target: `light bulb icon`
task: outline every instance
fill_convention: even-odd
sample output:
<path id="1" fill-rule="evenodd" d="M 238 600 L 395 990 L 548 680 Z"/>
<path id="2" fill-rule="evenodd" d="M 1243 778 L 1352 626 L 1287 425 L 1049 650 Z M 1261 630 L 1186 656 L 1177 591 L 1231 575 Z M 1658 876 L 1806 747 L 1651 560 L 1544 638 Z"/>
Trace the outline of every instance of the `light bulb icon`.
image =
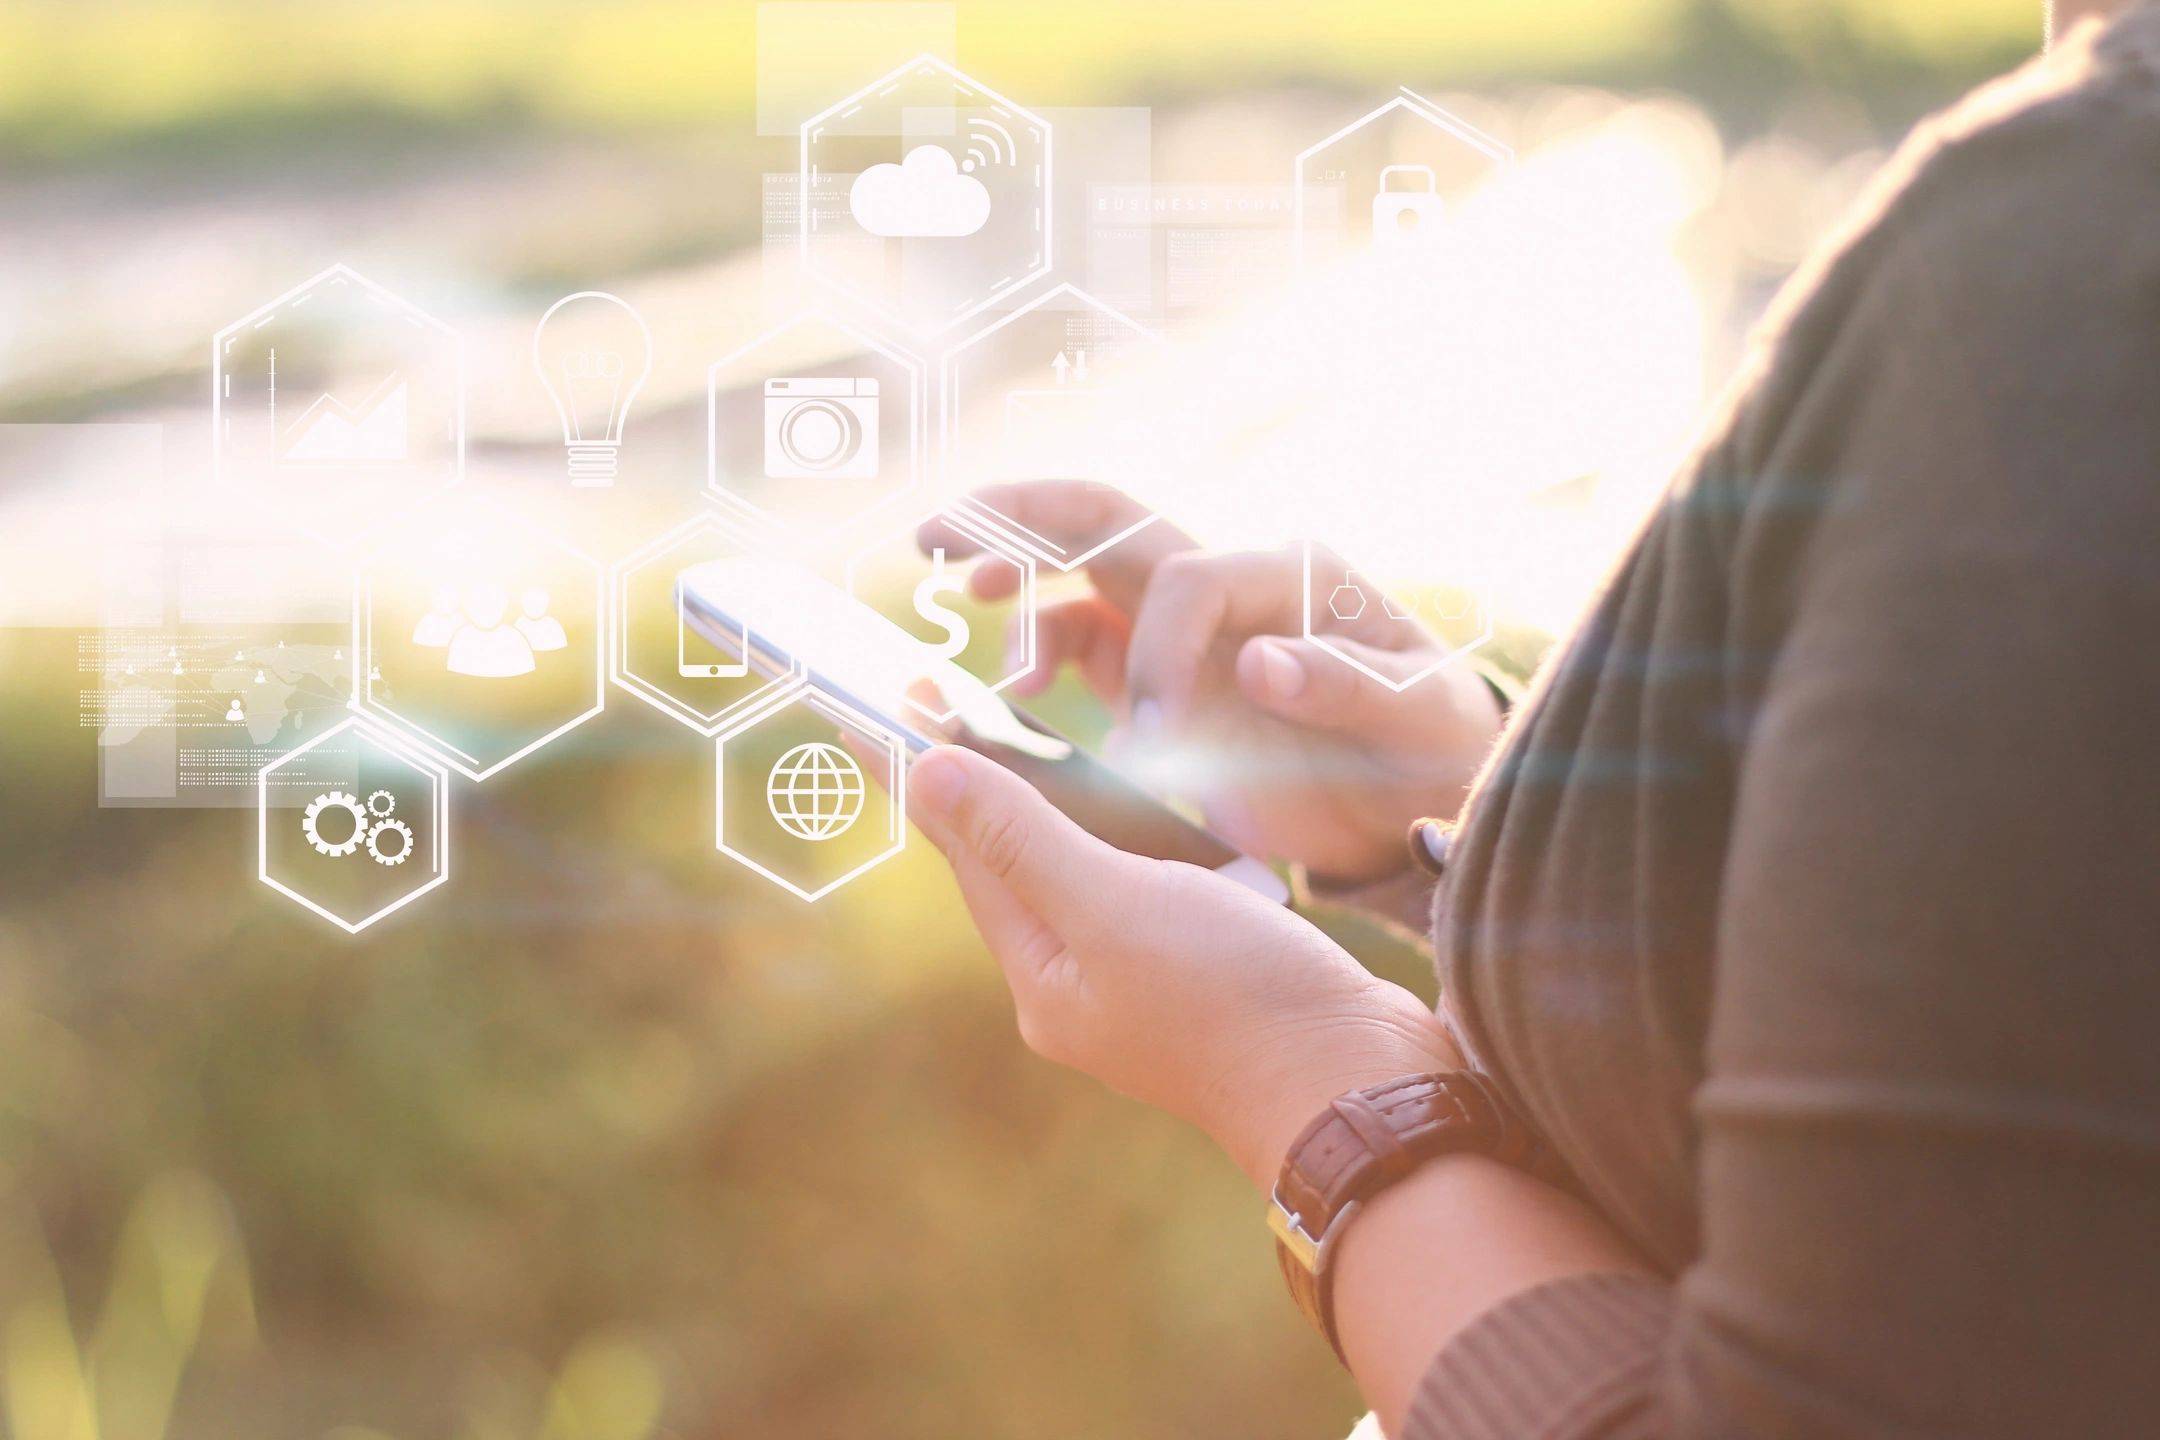
<path id="1" fill-rule="evenodd" d="M 612 485 L 616 476 L 618 453 L 631 402 L 651 372 L 651 338 L 643 318 L 619 296 L 588 290 L 564 297 L 546 311 L 534 333 L 534 365 L 560 416 L 571 484 L 587 488 Z"/>

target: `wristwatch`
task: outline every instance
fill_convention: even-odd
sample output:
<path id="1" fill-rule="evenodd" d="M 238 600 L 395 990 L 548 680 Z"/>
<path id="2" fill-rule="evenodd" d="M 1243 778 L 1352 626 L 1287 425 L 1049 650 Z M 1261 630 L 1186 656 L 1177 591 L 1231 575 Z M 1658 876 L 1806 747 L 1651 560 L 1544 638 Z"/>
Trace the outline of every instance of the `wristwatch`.
<path id="1" fill-rule="evenodd" d="M 1528 1169 L 1536 1157 L 1537 1142 L 1485 1076 L 1468 1071 L 1408 1075 L 1338 1097 L 1291 1143 L 1270 1201 L 1267 1220 L 1276 1240 L 1280 1266 L 1295 1302 L 1342 1359 L 1332 1306 L 1333 1255 L 1336 1244 L 1364 1202 L 1429 1160 L 1448 1154 L 1475 1153 Z"/>

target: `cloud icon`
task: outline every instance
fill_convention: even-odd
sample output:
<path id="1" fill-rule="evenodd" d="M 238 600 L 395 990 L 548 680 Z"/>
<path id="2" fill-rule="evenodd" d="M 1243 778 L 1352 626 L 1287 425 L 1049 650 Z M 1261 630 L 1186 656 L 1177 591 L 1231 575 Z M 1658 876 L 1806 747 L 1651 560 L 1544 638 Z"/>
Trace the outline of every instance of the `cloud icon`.
<path id="1" fill-rule="evenodd" d="M 987 222 L 992 202 L 987 188 L 973 176 L 960 173 L 953 155 L 936 145 L 924 144 L 909 150 L 900 163 L 876 163 L 858 176 L 850 189 L 850 210 L 857 223 L 872 234 L 887 237 L 958 237 L 974 234 Z"/>

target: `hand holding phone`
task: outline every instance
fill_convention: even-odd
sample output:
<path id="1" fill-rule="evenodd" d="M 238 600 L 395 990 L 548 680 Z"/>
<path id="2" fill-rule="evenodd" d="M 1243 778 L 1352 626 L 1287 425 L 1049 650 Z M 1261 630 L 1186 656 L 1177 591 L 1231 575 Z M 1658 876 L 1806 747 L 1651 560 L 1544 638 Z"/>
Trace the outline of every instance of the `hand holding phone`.
<path id="1" fill-rule="evenodd" d="M 1192 798 L 1221 819 L 1225 836 L 1251 853 L 1289 859 L 1343 883 L 1373 883 L 1401 874 L 1409 862 L 1403 837 L 1414 818 L 1456 813 L 1500 730 L 1503 706 L 1476 666 L 1450 662 L 1452 647 L 1321 545 L 1250 551 L 1210 551 L 1159 518 L 1088 563 L 1092 594 L 1061 600 L 1038 616 L 1037 670 L 1009 688 L 1023 698 L 1045 686 L 1058 665 L 1070 660 L 1105 704 L 1133 718 L 1117 754 L 1128 764 L 1176 763 L 1179 752 L 1200 745 L 1215 763 Z M 973 498 L 1014 526 L 1053 540 L 1140 523 L 1148 512 L 1113 489 L 1081 482 L 1047 481 L 991 486 Z M 917 543 L 967 558 L 981 543 L 938 519 L 923 525 Z M 1003 599 L 1011 584 L 1009 570 L 991 565 L 970 572 L 970 589 L 981 600 Z M 1371 601 L 1344 619 L 1330 605 L 1331 592 L 1354 577 Z"/>
<path id="2" fill-rule="evenodd" d="M 736 557 L 684 570 L 678 581 L 682 619 L 705 640 L 761 673 L 778 679 L 799 663 L 812 686 L 899 736 L 911 757 L 941 743 L 962 744 L 1025 777 L 1054 805 L 1090 832 L 1123 851 L 1213 869 L 1276 901 L 1288 901 L 1288 889 L 1277 874 L 1109 769 L 1045 723 L 1012 707 L 977 679 L 847 593 L 802 568 L 760 558 Z M 937 696 L 926 708 L 922 695 Z"/>

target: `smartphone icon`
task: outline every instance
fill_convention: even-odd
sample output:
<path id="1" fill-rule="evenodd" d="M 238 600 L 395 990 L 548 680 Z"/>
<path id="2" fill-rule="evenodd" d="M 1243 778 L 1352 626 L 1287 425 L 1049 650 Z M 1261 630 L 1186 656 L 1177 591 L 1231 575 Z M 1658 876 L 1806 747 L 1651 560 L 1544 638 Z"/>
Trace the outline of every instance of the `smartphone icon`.
<path id="1" fill-rule="evenodd" d="M 747 628 L 741 636 L 742 643 L 730 653 L 711 643 L 693 625 L 684 607 L 684 590 L 679 580 L 675 588 L 677 617 L 678 657 L 678 675 L 683 678 L 741 678 L 749 673 L 748 657 L 750 653 Z"/>

